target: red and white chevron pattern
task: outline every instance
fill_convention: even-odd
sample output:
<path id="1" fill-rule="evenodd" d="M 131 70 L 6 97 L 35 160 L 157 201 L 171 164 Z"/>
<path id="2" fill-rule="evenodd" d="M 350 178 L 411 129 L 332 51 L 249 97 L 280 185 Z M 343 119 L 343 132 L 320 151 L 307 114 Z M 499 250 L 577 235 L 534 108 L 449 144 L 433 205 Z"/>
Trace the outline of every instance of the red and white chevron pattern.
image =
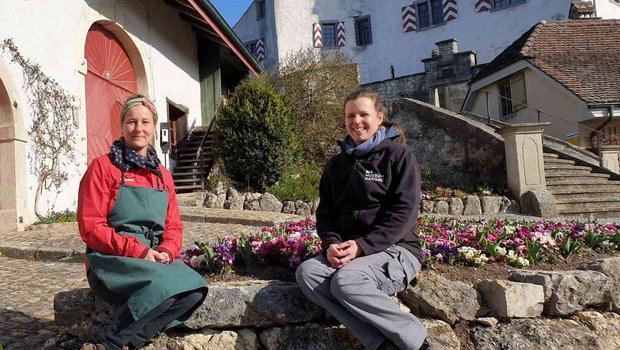
<path id="1" fill-rule="evenodd" d="M 443 11 L 444 21 L 449 21 L 457 18 L 458 11 L 457 8 L 457 4 L 456 0 L 443 0 Z"/>
<path id="2" fill-rule="evenodd" d="M 475 6 L 477 12 L 490 11 L 492 8 L 491 0 L 476 0 Z"/>
<path id="3" fill-rule="evenodd" d="M 321 48 L 322 46 L 322 31 L 320 23 L 314 23 L 313 26 L 313 39 L 314 47 L 317 48 Z"/>
<path id="4" fill-rule="evenodd" d="M 337 27 L 337 45 L 338 47 L 342 47 L 345 46 L 346 41 L 345 38 L 345 29 L 344 22 L 338 22 Z"/>
<path id="5" fill-rule="evenodd" d="M 264 60 L 265 56 L 265 49 L 264 42 L 262 38 L 260 38 L 257 42 L 255 56 L 259 62 L 262 62 Z"/>
<path id="6" fill-rule="evenodd" d="M 417 30 L 416 11 L 415 5 L 413 4 L 402 7 L 402 23 L 404 32 L 409 32 Z"/>

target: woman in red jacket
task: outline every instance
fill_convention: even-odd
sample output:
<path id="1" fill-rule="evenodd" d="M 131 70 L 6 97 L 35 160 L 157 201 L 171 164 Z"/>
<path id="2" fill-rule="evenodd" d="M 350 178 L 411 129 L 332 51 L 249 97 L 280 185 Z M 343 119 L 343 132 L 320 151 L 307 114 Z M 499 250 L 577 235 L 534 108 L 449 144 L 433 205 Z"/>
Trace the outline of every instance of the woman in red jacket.
<path id="1" fill-rule="evenodd" d="M 137 348 L 142 346 L 158 332 L 185 321 L 206 297 L 207 289 L 201 276 L 178 260 L 182 243 L 182 224 L 171 174 L 163 167 L 151 145 L 157 126 L 157 113 L 153 104 L 142 96 L 133 96 L 126 101 L 120 115 L 122 137 L 112 144 L 110 153 L 93 160 L 80 183 L 78 202 L 78 223 L 81 236 L 87 247 L 87 276 L 89 284 L 96 294 L 110 301 L 128 303 L 120 317 L 106 326 L 103 332 L 95 342 L 84 344 L 82 349 L 121 349 L 130 345 Z"/>

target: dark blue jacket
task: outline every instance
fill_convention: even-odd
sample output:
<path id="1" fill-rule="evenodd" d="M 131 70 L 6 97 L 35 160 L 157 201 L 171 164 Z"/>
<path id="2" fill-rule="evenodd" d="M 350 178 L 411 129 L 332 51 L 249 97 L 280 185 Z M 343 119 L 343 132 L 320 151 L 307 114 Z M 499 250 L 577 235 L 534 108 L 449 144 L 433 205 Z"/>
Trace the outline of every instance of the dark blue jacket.
<path id="1" fill-rule="evenodd" d="M 420 171 L 416 158 L 407 146 L 386 139 L 362 157 L 350 155 L 343 151 L 329 160 L 323 173 L 320 184 L 320 202 L 316 212 L 318 233 L 321 239 L 324 253 L 330 244 L 351 240 L 356 240 L 364 255 L 378 253 L 395 244 L 402 246 L 410 251 L 421 261 L 420 241 L 417 232 L 417 221 L 420 199 Z"/>

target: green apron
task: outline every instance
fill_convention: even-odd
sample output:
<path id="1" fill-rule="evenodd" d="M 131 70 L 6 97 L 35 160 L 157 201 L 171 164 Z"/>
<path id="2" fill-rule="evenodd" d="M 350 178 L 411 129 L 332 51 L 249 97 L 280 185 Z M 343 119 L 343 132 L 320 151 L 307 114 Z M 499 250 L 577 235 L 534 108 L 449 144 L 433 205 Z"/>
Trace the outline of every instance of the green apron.
<path id="1" fill-rule="evenodd" d="M 114 292 L 128 296 L 127 305 L 135 320 L 139 319 L 167 299 L 178 294 L 203 288 L 206 296 L 207 287 L 202 277 L 197 273 L 178 259 L 169 264 L 164 264 L 137 258 L 110 255 L 87 248 L 86 254 L 89 265 L 98 278 L 102 281 L 107 288 Z M 115 229 L 118 234 L 136 237 L 142 243 L 154 250 L 159 244 L 160 238 L 164 230 L 168 203 L 167 191 L 145 187 L 127 187 L 124 182 L 124 172 L 121 176 L 121 183 L 116 201 L 107 218 L 109 226 Z M 182 319 L 174 321 L 167 325 L 166 329 L 179 324 L 187 319 Z"/>

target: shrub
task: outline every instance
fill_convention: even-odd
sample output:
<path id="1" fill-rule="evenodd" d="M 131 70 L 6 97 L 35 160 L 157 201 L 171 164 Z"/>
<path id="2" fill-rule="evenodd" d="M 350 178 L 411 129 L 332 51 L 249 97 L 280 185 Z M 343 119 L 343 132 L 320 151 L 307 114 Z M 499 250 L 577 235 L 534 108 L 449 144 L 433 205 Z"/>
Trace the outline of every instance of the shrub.
<path id="1" fill-rule="evenodd" d="M 238 85 L 233 96 L 227 105 L 218 112 L 218 119 L 215 125 L 215 134 L 217 141 L 215 145 L 215 155 L 223 162 L 227 175 L 236 181 L 258 186 L 261 190 L 272 185 L 280 180 L 286 167 L 294 162 L 299 156 L 299 145 L 296 126 L 290 117 L 290 109 L 283 100 L 269 84 L 266 78 L 261 77 L 245 80 Z"/>
<path id="2" fill-rule="evenodd" d="M 293 201 L 298 200 L 311 201 L 317 199 L 319 196 L 319 185 L 321 174 L 321 168 L 315 164 L 309 163 L 304 163 L 293 166 L 286 171 L 281 182 L 268 189 L 268 192 L 271 193 L 281 201 Z"/>
<path id="3" fill-rule="evenodd" d="M 282 92 L 285 99 L 292 108 L 292 114 L 298 122 L 303 135 L 302 146 L 305 161 L 323 165 L 328 158 L 339 151 L 335 142 L 345 136 L 343 102 L 345 97 L 359 87 L 357 65 L 353 64 L 350 57 L 338 51 L 330 51 L 310 49 L 303 49 L 286 57 L 284 61 L 273 76 L 273 83 L 277 90 Z"/>

